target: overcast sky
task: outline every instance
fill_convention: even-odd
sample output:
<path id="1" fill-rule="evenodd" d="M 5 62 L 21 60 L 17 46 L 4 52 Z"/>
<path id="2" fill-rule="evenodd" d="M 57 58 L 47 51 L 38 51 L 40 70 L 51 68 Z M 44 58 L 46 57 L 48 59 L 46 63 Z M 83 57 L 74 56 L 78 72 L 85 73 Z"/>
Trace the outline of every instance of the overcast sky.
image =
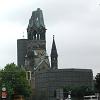
<path id="1" fill-rule="evenodd" d="M 24 33 L 25 39 L 27 34 L 26 29 L 28 25 L 29 19 L 31 17 L 32 11 L 36 10 L 37 8 L 41 8 L 43 11 L 45 25 L 47 29 L 46 35 L 47 47 L 47 52 L 49 56 L 50 54 L 51 47 L 52 41 L 52 36 L 55 35 L 55 40 L 58 52 L 59 62 L 59 68 L 84 68 L 93 69 L 94 76 L 95 74 L 99 72 L 100 74 L 100 0 L 0 0 L 0 68 L 2 68 L 7 64 L 13 62 L 17 63 L 17 39 L 21 39 Z"/>

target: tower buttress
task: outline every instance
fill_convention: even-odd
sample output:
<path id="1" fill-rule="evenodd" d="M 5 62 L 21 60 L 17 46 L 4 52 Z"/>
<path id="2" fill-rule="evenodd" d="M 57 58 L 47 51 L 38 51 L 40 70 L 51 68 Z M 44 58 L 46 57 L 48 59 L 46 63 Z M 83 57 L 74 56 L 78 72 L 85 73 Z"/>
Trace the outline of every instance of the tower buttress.
<path id="1" fill-rule="evenodd" d="M 54 34 L 53 36 L 53 40 L 51 52 L 51 68 L 54 69 L 58 69 L 58 55 L 55 42 L 54 38 Z"/>

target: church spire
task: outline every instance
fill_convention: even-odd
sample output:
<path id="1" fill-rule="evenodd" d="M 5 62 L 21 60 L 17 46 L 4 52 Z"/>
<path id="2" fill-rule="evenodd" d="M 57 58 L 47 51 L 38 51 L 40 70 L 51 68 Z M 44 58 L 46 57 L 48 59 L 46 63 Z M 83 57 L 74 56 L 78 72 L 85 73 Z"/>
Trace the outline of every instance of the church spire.
<path id="1" fill-rule="evenodd" d="M 51 52 L 51 68 L 54 69 L 58 69 L 58 56 L 56 46 L 54 38 L 54 34 L 53 36 L 53 40 Z"/>

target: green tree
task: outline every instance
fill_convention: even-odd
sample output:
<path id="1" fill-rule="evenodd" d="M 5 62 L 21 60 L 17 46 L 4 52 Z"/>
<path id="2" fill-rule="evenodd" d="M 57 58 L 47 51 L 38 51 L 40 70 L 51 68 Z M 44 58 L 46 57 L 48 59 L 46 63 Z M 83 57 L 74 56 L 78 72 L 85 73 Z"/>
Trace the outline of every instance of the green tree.
<path id="1" fill-rule="evenodd" d="M 96 80 L 95 85 L 96 91 L 100 93 L 100 73 L 98 73 L 95 78 Z"/>
<path id="2" fill-rule="evenodd" d="M 72 86 L 74 87 L 66 87 L 64 88 L 64 92 L 65 94 L 63 95 L 68 96 L 68 92 L 71 91 L 71 95 L 72 97 L 76 97 L 77 99 L 77 97 L 82 98 L 84 97 L 82 96 L 94 94 L 94 92 L 91 88 L 87 86 L 82 86 L 76 87 Z"/>
<path id="3" fill-rule="evenodd" d="M 17 66 L 13 63 L 9 64 L 7 64 L 4 69 L 1 70 L 0 73 L 1 80 L 0 85 L 1 87 L 0 88 L 2 88 L 2 85 L 5 85 L 7 89 L 8 95 L 10 98 L 13 94 L 24 95 L 24 97 L 26 97 L 30 96 L 31 92 L 31 87 L 29 85 L 27 80 L 26 79 L 26 71 L 22 68 Z"/>

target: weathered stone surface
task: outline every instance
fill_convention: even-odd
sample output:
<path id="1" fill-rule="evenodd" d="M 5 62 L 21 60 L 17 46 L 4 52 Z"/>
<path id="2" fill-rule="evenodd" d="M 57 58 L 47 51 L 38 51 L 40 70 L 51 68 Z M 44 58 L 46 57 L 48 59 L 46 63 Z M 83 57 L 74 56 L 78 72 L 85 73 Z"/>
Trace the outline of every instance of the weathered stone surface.
<path id="1" fill-rule="evenodd" d="M 28 39 L 33 40 L 45 40 L 45 33 L 46 31 L 44 23 L 43 14 L 41 9 L 39 7 L 37 10 L 32 12 L 32 15 L 29 21 L 28 28 L 27 29 Z"/>

